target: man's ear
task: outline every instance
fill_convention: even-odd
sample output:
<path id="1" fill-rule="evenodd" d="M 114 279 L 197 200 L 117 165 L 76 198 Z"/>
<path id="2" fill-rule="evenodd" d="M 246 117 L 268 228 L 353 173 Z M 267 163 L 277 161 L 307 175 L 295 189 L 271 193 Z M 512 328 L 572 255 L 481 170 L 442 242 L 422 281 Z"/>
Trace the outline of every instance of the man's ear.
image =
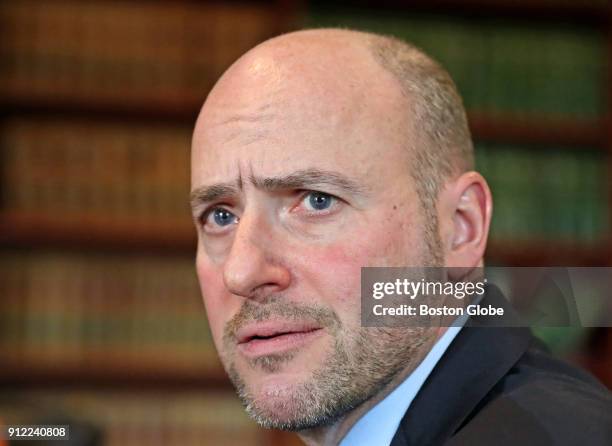
<path id="1" fill-rule="evenodd" d="M 486 247 L 492 211 L 492 196 L 486 180 L 477 172 L 471 171 L 463 174 L 456 179 L 447 183 L 440 193 L 438 203 L 438 210 L 441 239 L 445 256 L 445 265 L 449 267 L 467 267 L 471 268 L 483 265 L 483 258 Z"/>

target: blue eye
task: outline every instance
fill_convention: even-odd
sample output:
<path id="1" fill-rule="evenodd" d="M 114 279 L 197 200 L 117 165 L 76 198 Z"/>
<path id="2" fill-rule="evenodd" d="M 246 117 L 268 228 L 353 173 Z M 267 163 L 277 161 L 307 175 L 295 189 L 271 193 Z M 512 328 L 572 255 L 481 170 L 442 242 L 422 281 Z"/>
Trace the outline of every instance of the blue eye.
<path id="1" fill-rule="evenodd" d="M 236 222 L 236 216 L 227 210 L 223 208 L 217 208 L 213 210 L 212 215 L 215 224 L 219 226 L 226 226 Z"/>
<path id="2" fill-rule="evenodd" d="M 329 209 L 332 205 L 334 200 L 333 196 L 324 193 L 318 192 L 312 192 L 308 194 L 306 201 L 308 207 L 314 210 L 320 211 Z"/>

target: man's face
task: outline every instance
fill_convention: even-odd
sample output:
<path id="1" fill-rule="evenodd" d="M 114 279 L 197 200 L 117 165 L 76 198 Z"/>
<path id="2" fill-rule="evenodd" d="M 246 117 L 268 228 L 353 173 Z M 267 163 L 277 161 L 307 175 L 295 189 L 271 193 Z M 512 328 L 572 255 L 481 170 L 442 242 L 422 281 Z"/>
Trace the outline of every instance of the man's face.
<path id="1" fill-rule="evenodd" d="M 373 85 L 356 76 L 351 80 L 321 70 L 298 77 L 299 67 L 286 71 L 270 58 L 259 58 L 235 69 L 239 74 L 224 77 L 208 98 L 193 136 L 192 185 L 198 230 L 197 272 L 215 344 L 226 369 L 251 414 L 265 426 L 296 430 L 328 423 L 378 392 L 397 372 L 419 357 L 433 334 L 424 329 L 368 329 L 360 327 L 360 269 L 366 266 L 414 266 L 432 263 L 436 253 L 428 252 L 420 206 L 409 171 L 411 156 L 406 142 L 411 138 L 404 119 L 406 103 L 383 71 L 375 72 L 382 82 Z M 361 74 L 375 69 L 369 65 L 355 70 Z"/>

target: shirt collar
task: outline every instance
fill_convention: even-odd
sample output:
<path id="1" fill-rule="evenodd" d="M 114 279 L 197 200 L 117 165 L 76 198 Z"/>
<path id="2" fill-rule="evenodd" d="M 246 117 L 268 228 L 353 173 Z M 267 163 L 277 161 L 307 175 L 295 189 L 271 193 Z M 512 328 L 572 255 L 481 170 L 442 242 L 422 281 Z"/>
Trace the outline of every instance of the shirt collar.
<path id="1" fill-rule="evenodd" d="M 367 412 L 349 431 L 340 443 L 340 446 L 389 446 L 403 416 L 429 375 L 468 319 L 467 314 L 458 318 L 436 343 L 419 365 L 405 380 L 388 395 Z"/>

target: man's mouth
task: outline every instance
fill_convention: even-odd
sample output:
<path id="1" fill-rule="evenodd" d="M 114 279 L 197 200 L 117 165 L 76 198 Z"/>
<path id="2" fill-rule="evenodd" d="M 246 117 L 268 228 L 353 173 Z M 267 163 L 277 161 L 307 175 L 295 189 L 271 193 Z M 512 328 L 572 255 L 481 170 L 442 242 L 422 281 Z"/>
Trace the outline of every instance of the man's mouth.
<path id="1" fill-rule="evenodd" d="M 266 321 L 245 326 L 237 331 L 236 336 L 239 351 L 245 356 L 249 358 L 274 354 L 280 354 L 290 350 L 302 347 L 323 333 L 323 329 L 320 326 L 310 323 L 288 322 L 278 321 Z"/>

